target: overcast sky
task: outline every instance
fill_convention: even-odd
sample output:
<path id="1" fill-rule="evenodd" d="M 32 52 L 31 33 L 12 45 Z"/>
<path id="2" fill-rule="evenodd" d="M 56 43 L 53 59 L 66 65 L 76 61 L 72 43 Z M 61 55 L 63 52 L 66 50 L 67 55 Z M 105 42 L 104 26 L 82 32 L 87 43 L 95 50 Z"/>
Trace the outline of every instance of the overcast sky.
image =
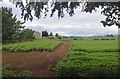
<path id="1" fill-rule="evenodd" d="M 118 34 L 118 28 L 115 26 L 108 27 L 104 27 L 100 22 L 100 21 L 105 19 L 105 16 L 103 15 L 101 15 L 101 10 L 99 9 L 97 9 L 97 12 L 93 12 L 92 14 L 83 12 L 80 11 L 80 9 L 76 9 L 75 11 L 75 15 L 72 17 L 71 17 L 67 14 L 65 14 L 65 17 L 61 19 L 58 19 L 57 15 L 57 11 L 53 17 L 51 17 L 47 16 L 46 18 L 42 18 L 38 20 L 38 19 L 34 17 L 33 21 L 31 22 L 32 21 L 27 21 L 24 25 L 27 27 L 25 28 L 30 28 L 36 31 L 42 32 L 40 31 L 47 30 L 49 32 L 58 33 L 63 36 L 90 36 L 99 35 L 114 34 Z M 21 18 L 21 14 L 20 16 L 21 12 L 20 9 L 15 7 L 12 3 L 8 2 L 8 0 L 2 0 L 4 1 L 0 6 L 5 6 L 13 8 L 13 13 L 16 14 L 18 19 L 22 21 L 24 20 L 22 19 Z"/>

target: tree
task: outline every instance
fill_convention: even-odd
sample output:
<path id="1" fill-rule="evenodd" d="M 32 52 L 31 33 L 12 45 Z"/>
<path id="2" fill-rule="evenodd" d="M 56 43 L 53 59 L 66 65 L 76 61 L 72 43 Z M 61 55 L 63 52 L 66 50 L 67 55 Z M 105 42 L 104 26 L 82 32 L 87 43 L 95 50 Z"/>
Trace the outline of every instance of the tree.
<path id="1" fill-rule="evenodd" d="M 17 6 L 15 7 L 19 6 L 22 12 L 21 15 L 23 19 L 24 17 L 25 22 L 27 20 L 31 20 L 32 22 L 33 16 L 31 13 L 33 9 L 35 13 L 34 17 L 35 16 L 39 19 L 40 19 L 43 12 L 45 18 L 47 15 L 47 11 L 48 13 L 50 9 L 51 11 L 51 12 L 50 16 L 52 17 L 57 10 L 58 12 L 58 18 L 63 18 L 65 16 L 64 11 L 68 11 L 66 12 L 71 16 L 73 16 L 75 14 L 74 11 L 78 6 L 79 8 L 81 4 L 85 4 L 81 6 L 84 8 L 82 8 L 82 12 L 88 12 L 92 13 L 94 11 L 92 10 L 97 11 L 96 8 L 99 8 L 100 5 L 102 10 L 103 9 L 104 10 L 100 13 L 106 16 L 105 20 L 101 21 L 101 22 L 105 28 L 105 26 L 110 26 L 115 25 L 119 27 L 120 29 L 120 21 L 119 23 L 120 17 L 120 7 L 119 3 L 120 4 L 119 0 L 117 1 L 119 2 L 109 2 L 106 0 L 106 3 L 105 0 L 103 1 L 105 2 L 97 2 L 98 1 L 94 2 L 90 2 L 90 0 L 86 0 L 85 2 L 79 2 L 79 0 L 76 0 L 76 2 L 69 1 L 65 2 L 63 2 L 60 0 L 61 1 L 55 0 L 57 1 L 52 1 L 51 4 L 47 4 L 49 3 L 49 0 L 48 0 L 45 2 L 28 2 L 28 0 L 26 0 L 27 5 L 23 5 L 23 4 L 22 0 L 19 1 L 19 2 L 16 0 L 17 1 L 13 0 L 11 0 L 9 1 L 13 3 Z M 51 9 L 48 8 L 48 5 L 52 6 L 50 7 Z M 44 6 L 45 5 L 47 6 Z"/>
<path id="2" fill-rule="evenodd" d="M 54 35 L 57 37 L 59 37 L 59 34 L 57 33 Z"/>
<path id="3" fill-rule="evenodd" d="M 30 40 L 34 39 L 33 33 L 34 35 L 34 33 L 35 32 L 30 29 L 24 29 L 25 26 L 22 26 L 23 23 L 21 21 L 17 20 L 16 15 L 14 16 L 12 12 L 12 9 L 11 8 L 3 7 L 2 8 L 2 42 L 5 43 L 13 43 L 19 41 L 23 41 Z"/>
<path id="4" fill-rule="evenodd" d="M 105 36 L 107 37 L 114 37 L 114 35 L 112 34 L 108 35 Z"/>
<path id="5" fill-rule="evenodd" d="M 120 2 L 87 2 L 84 10 L 83 11 L 92 13 L 93 10 L 97 10 L 95 9 L 98 8 L 100 6 L 101 6 L 103 10 L 101 11 L 101 15 L 102 13 L 105 17 L 106 15 L 106 19 L 100 22 L 102 23 L 104 27 L 109 26 L 115 25 L 119 27 L 117 28 L 120 28 L 120 21 L 119 23 L 120 17 L 120 4 L 119 6 Z"/>
<path id="6" fill-rule="evenodd" d="M 13 15 L 12 10 L 11 8 L 2 7 L 2 42 L 4 43 L 15 42 L 19 34 L 21 28 L 23 28 L 22 23 L 21 21 L 17 20 L 16 16 Z"/>
<path id="7" fill-rule="evenodd" d="M 50 32 L 50 36 L 53 36 L 53 34 L 54 33 Z"/>
<path id="8" fill-rule="evenodd" d="M 111 33 L 110 37 L 114 37 L 113 33 L 112 35 Z"/>
<path id="9" fill-rule="evenodd" d="M 48 37 L 49 36 L 47 31 L 42 31 L 42 37 Z"/>
<path id="10" fill-rule="evenodd" d="M 20 33 L 19 40 L 21 41 L 25 41 L 23 40 L 27 41 L 25 40 L 31 40 L 35 39 L 34 35 L 34 31 L 31 30 L 33 29 L 23 29 Z"/>

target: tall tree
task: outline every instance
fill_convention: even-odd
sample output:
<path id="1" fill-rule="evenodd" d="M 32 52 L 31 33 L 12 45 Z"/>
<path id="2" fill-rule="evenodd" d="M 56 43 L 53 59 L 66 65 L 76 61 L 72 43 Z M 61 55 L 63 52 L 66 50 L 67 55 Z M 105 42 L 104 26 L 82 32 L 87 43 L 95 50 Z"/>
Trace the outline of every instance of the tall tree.
<path id="1" fill-rule="evenodd" d="M 34 31 L 31 30 L 33 29 L 23 29 L 20 33 L 19 39 L 20 41 L 24 40 L 22 41 L 27 40 L 31 40 L 35 39 L 34 35 Z"/>
<path id="2" fill-rule="evenodd" d="M 42 31 L 42 37 L 48 37 L 49 36 L 47 31 Z"/>
<path id="3" fill-rule="evenodd" d="M 59 37 L 59 34 L 57 33 L 54 35 L 57 37 Z"/>
<path id="4" fill-rule="evenodd" d="M 21 28 L 24 28 L 22 26 L 22 22 L 18 20 L 17 21 L 16 15 L 14 16 L 12 12 L 12 9 L 10 8 L 2 7 L 2 42 L 5 43 L 11 42 L 15 42 L 17 37 L 19 34 Z"/>
<path id="5" fill-rule="evenodd" d="M 24 29 L 25 26 L 22 26 L 23 23 L 21 21 L 17 20 L 16 15 L 13 15 L 12 10 L 11 8 L 3 7 L 2 8 L 2 42 L 5 43 L 9 43 L 19 41 L 24 41 L 34 39 L 33 33 L 34 35 L 34 33 L 35 32 L 30 29 Z"/>
<path id="6" fill-rule="evenodd" d="M 50 36 L 53 36 L 53 34 L 54 33 L 50 32 Z"/>
<path id="7" fill-rule="evenodd" d="M 97 0 L 93 0 L 95 2 L 92 2 L 92 0 L 88 0 L 84 0 L 80 2 L 80 0 L 74 0 L 77 2 L 73 2 L 70 0 L 65 1 L 67 2 L 63 2 L 63 0 L 55 0 L 50 3 L 52 4 L 49 4 L 49 0 L 47 0 L 43 2 L 34 2 L 27 0 L 26 1 L 27 4 L 25 5 L 24 6 L 22 0 L 19 0 L 19 2 L 16 0 L 11 0 L 9 1 L 13 3 L 17 6 L 15 7 L 19 6 L 22 12 L 21 14 L 25 21 L 27 20 L 31 20 L 32 22 L 33 16 L 31 13 L 33 9 L 35 13 L 34 17 L 35 15 L 39 20 L 43 12 L 44 16 L 45 17 L 46 17 L 48 12 L 51 10 L 51 12 L 50 16 L 52 17 L 57 10 L 58 14 L 58 18 L 63 18 L 65 14 L 64 11 L 68 11 L 66 12 L 71 16 L 73 16 L 75 14 L 74 10 L 78 7 L 80 7 L 82 5 L 83 8 L 82 9 L 83 12 L 88 12 L 92 13 L 94 9 L 96 12 L 96 8 L 99 8 L 100 5 L 102 10 L 101 13 L 102 14 L 107 17 L 105 18 L 106 19 L 101 21 L 101 22 L 105 28 L 105 26 L 110 26 L 115 25 L 119 27 L 120 29 L 120 21 L 119 23 L 120 17 L 120 1 L 118 0 L 115 2 L 108 2 L 108 0 L 104 0 L 105 1 L 103 2 L 98 2 Z M 102 0 L 100 0 L 102 1 L 104 1 Z M 50 9 L 49 7 L 50 5 Z"/>

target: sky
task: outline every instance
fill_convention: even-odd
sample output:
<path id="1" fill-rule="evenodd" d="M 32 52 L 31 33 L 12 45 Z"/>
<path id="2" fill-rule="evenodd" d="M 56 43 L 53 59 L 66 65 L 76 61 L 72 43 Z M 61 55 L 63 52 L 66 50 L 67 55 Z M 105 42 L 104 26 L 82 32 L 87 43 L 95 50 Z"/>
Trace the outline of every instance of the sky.
<path id="1" fill-rule="evenodd" d="M 72 17 L 68 16 L 70 15 L 66 13 L 65 14 L 64 18 L 60 19 L 58 19 L 57 14 L 57 13 L 56 11 L 53 17 L 46 16 L 48 17 L 45 18 L 37 19 L 35 16 L 32 22 L 30 21 L 26 21 L 26 23 L 24 25 L 27 27 L 25 28 L 29 28 L 39 32 L 43 32 L 41 31 L 46 30 L 49 32 L 53 32 L 53 34 L 58 33 L 60 34 L 58 35 L 65 36 L 97 36 L 101 35 L 112 34 L 117 35 L 118 33 L 118 27 L 114 25 L 110 27 L 104 27 L 100 22 L 100 21 L 105 19 L 105 16 L 103 15 L 101 15 L 101 8 L 97 9 L 97 12 L 93 12 L 92 14 L 83 12 L 81 12 L 80 8 L 79 8 L 75 10 L 75 15 Z M 23 19 L 21 17 L 21 11 L 20 9 L 15 7 L 15 5 L 13 5 L 13 4 L 8 1 L 10 0 L 3 0 L 2 4 L 0 1 L 0 6 L 12 7 L 11 8 L 13 9 L 13 13 L 16 15 L 19 20 L 23 21 Z M 33 11 L 32 14 L 33 15 L 34 15 Z"/>

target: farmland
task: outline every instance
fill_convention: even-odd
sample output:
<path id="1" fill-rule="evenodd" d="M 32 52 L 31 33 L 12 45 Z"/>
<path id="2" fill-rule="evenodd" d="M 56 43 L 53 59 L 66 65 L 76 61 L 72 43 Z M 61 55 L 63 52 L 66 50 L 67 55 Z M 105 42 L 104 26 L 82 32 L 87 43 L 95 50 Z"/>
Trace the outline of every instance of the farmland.
<path id="1" fill-rule="evenodd" d="M 16 52 L 24 52 L 37 51 L 51 51 L 55 49 L 61 42 L 62 44 L 62 41 L 56 40 L 43 39 L 41 40 L 37 40 L 26 42 L 12 44 L 4 45 L 3 45 L 2 49 L 3 47 L 3 51 Z"/>
<path id="2" fill-rule="evenodd" d="M 1 31 L 0 36 L 1 38 L 0 49 L 2 53 L 0 55 L 1 60 L 1 64 L 0 72 L 3 79 L 6 78 L 19 77 L 25 79 L 33 77 L 40 77 L 40 79 L 49 78 L 58 78 L 62 79 L 72 77 L 78 78 L 78 79 L 86 77 L 88 78 L 90 77 L 95 78 L 104 77 L 107 79 L 111 78 L 112 79 L 119 79 L 120 73 L 120 61 L 119 54 L 120 50 L 118 41 L 120 36 L 119 32 L 120 30 L 120 0 L 115 2 L 108 0 L 101 1 L 93 0 L 95 1 L 89 0 L 38 0 L 0 0 L 1 13 L 0 14 L 1 18 L 0 23 L 1 27 L 0 29 Z"/>
<path id="3" fill-rule="evenodd" d="M 48 51 L 36 51 L 38 50 L 34 51 L 20 52 L 19 51 L 17 52 L 13 51 L 15 52 L 3 51 L 2 56 L 2 60 L 3 60 L 2 64 L 3 68 L 3 77 L 13 77 L 18 76 L 16 77 L 22 76 L 22 77 L 30 75 L 30 71 L 31 72 L 33 77 L 37 76 L 42 77 L 52 77 L 56 76 L 55 72 L 50 71 L 48 70 L 48 66 L 56 67 L 56 65 L 62 58 L 66 56 L 69 46 L 69 43 L 68 42 L 64 42 L 60 40 L 54 39 L 56 40 L 51 39 L 53 40 L 45 39 L 40 39 L 42 40 L 33 41 L 29 43 L 28 42 L 26 42 L 30 45 L 34 43 L 38 44 L 39 43 L 39 45 L 37 46 L 42 46 L 40 45 L 42 44 L 46 44 L 41 48 L 46 48 L 47 46 L 47 49 L 52 47 L 50 46 L 53 46 L 54 48 L 55 49 L 50 52 Z M 18 45 L 17 44 L 17 43 L 15 44 L 10 44 L 10 46 Z M 24 74 L 22 75 L 16 75 L 18 74 Z M 19 43 L 18 47 L 21 46 Z M 23 73 L 27 71 L 28 73 Z M 26 43 L 21 43 L 23 44 L 27 43 L 25 42 Z M 39 42 L 41 42 L 41 44 L 40 44 Z M 6 44 L 5 46 L 7 46 Z M 54 46 L 53 45 L 54 43 Z M 29 72 L 28 71 L 29 69 Z"/>
<path id="4" fill-rule="evenodd" d="M 60 62 L 59 63 L 57 66 L 57 72 L 58 76 L 63 77 L 117 77 L 118 75 L 118 41 L 116 40 L 102 40 L 104 41 L 98 40 L 70 40 L 71 46 L 70 50 L 69 51 L 67 56 Z"/>
<path id="5" fill-rule="evenodd" d="M 72 46 L 70 50 L 77 51 L 81 51 L 92 52 L 96 51 L 94 52 L 100 52 L 98 51 L 102 52 L 101 51 L 105 52 L 109 51 L 107 52 L 114 52 L 118 51 L 118 41 L 116 40 L 102 40 L 104 41 L 100 40 L 76 40 L 78 41 L 73 40 L 71 42 L 70 40 L 71 46 Z"/>
<path id="6" fill-rule="evenodd" d="M 49 77 L 56 77 L 54 76 L 63 77 L 118 77 L 118 53 L 118 41 L 117 39 L 113 40 L 94 40 L 94 38 L 87 38 L 80 40 L 82 39 L 79 39 L 75 40 L 71 38 L 64 41 L 63 40 L 53 39 L 52 40 L 48 39 L 35 40 L 31 42 L 16 43 L 16 44 L 3 45 L 3 50 L 6 51 L 11 52 L 9 53 L 3 53 L 3 64 L 4 66 L 9 65 L 9 69 L 11 69 L 11 71 L 14 67 L 16 69 L 12 71 L 14 72 L 14 71 L 18 72 L 25 71 L 25 69 L 29 70 L 32 72 L 32 76 Z M 48 71 L 51 70 L 53 70 L 49 68 L 49 70 L 47 68 L 49 66 L 50 66 L 54 68 L 54 71 Z M 47 51 L 51 51 L 52 52 L 47 52 L 39 53 L 45 50 Z M 19 51 L 25 53 L 19 53 Z M 30 52 L 29 54 L 24 52 Z M 12 52 L 14 53 L 15 51 L 15 54 L 12 54 Z M 59 44 L 64 43 L 61 45 Z M 69 45 L 70 43 L 70 47 Z"/>

